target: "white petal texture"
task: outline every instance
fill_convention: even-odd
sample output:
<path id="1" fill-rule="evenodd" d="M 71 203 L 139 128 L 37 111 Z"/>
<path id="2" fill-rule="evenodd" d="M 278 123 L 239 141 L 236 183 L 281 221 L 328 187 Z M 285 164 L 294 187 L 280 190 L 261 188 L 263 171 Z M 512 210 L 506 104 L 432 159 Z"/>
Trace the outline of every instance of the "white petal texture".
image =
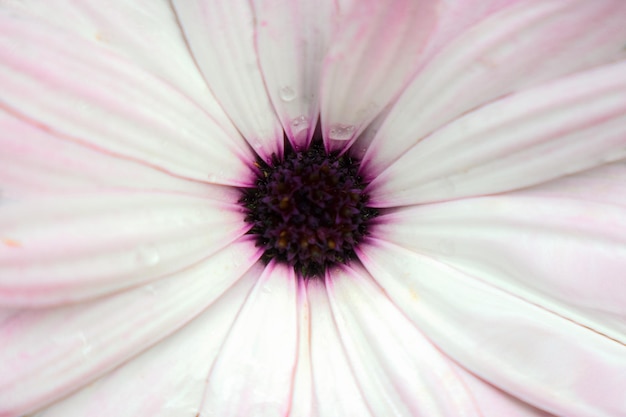
<path id="1" fill-rule="evenodd" d="M 0 0 L 0 417 L 626 417 L 626 96 L 626 2 L 620 0 L 113 0 Z M 342 163 L 363 162 L 351 173 L 325 177 L 328 183 L 350 180 L 350 194 L 365 180 L 358 238 L 341 225 L 343 211 L 338 209 L 333 234 L 358 243 L 353 252 L 339 254 L 314 274 L 294 261 L 314 240 L 300 239 L 286 245 L 290 225 L 271 231 L 271 214 L 255 220 L 256 206 L 267 202 L 309 210 L 296 192 L 309 186 L 317 171 L 305 178 L 279 164 L 307 151 L 329 162 L 328 151 Z M 326 251 L 338 246 L 314 216 L 302 221 Z M 293 177 L 301 181 L 286 200 L 251 192 L 284 187 Z M 272 184 L 275 167 L 280 166 L 281 181 Z M 284 259 L 277 250 L 282 244 L 290 249 Z M 319 216 L 336 208 L 326 205 Z"/>
<path id="2" fill-rule="evenodd" d="M 255 49 L 254 38 L 254 16 L 251 4 L 246 0 L 221 1 L 211 0 L 174 0 L 173 4 L 195 59 L 209 86 L 234 123 L 253 148 L 265 160 L 273 153 L 281 153 L 283 133 L 266 91 Z"/>
<path id="3" fill-rule="evenodd" d="M 321 104 L 322 131 L 329 148 L 342 148 L 346 142 L 355 138 L 365 127 L 391 100 L 408 81 L 416 66 L 430 30 L 436 23 L 435 7 L 438 2 L 431 0 L 394 0 L 387 2 L 366 0 L 350 2 L 347 7 L 341 9 L 335 25 L 329 51 L 325 58 L 322 75 Z"/>
<path id="4" fill-rule="evenodd" d="M 289 0 L 255 0 L 253 4 L 256 18 L 256 44 L 260 65 L 269 95 L 286 134 L 295 147 L 305 147 L 310 143 L 319 115 L 319 97 L 321 64 L 329 45 L 335 6 L 331 0 L 315 2 L 296 2 Z M 292 36 L 284 36 L 289 32 Z"/>
<path id="5" fill-rule="evenodd" d="M 256 258 L 247 241 L 230 246 L 206 261 L 157 282 L 89 303 L 73 305 L 50 310 L 26 310 L 9 315 L 3 320 L 0 336 L 3 371 L 0 375 L 0 415 L 18 415 L 35 409 L 54 399 L 65 395 L 117 366 L 171 333 L 199 314 L 237 280 Z"/>
<path id="6" fill-rule="evenodd" d="M 626 348 L 623 344 L 484 281 L 481 277 L 444 264 L 427 256 L 393 245 L 376 241 L 377 250 L 364 249 L 363 262 L 387 294 L 424 333 L 445 353 L 479 376 L 535 406 L 562 416 L 617 416 L 626 411 L 626 400 L 621 394 L 626 378 Z"/>
<path id="7" fill-rule="evenodd" d="M 4 64 L 0 71 L 0 82 L 3 86 L 3 102 L 9 112 L 23 119 L 35 121 L 37 125 L 56 134 L 129 159 L 138 159 L 174 175 L 201 181 L 241 185 L 249 170 L 245 162 L 251 159 L 251 154 L 244 142 L 232 137 L 204 110 L 174 88 L 105 48 L 98 48 L 91 42 L 2 14 L 0 28 L 0 58 Z M 43 62 L 54 62 L 54 65 L 39 65 Z M 229 161 L 242 160 L 232 165 Z"/>
<path id="8" fill-rule="evenodd" d="M 375 178 L 369 187 L 376 188 L 374 205 L 390 207 L 445 200 L 474 195 L 507 191 L 535 184 L 626 157 L 626 62 L 620 62 L 569 77 L 516 94 L 492 103 L 455 120 L 419 143 L 404 154 L 390 167 Z"/>
<path id="9" fill-rule="evenodd" d="M 557 77 L 571 74 L 584 69 L 626 58 L 624 17 L 626 13 L 626 3 L 620 0 L 561 0 L 557 1 L 529 0 L 519 2 L 485 18 L 445 44 L 421 69 L 403 95 L 396 103 L 368 149 L 365 158 L 368 176 L 375 177 L 418 142 L 429 134 L 462 114 L 500 97 Z"/>

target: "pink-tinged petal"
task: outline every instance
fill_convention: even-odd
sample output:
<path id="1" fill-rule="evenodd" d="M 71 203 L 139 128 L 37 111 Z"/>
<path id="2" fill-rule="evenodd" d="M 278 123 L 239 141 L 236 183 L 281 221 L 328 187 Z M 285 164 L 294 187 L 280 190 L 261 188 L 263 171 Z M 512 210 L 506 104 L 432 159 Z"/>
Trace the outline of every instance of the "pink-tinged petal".
<path id="1" fill-rule="evenodd" d="M 528 189 L 516 192 L 516 194 L 523 195 L 531 195 L 539 197 L 578 199 L 600 203 L 620 206 L 626 209 L 626 160 L 625 160 L 601 166 L 539 185 Z"/>
<path id="2" fill-rule="evenodd" d="M 625 170 L 623 164 L 612 170 L 621 172 L 620 181 L 609 176 L 610 169 L 598 170 L 607 177 L 581 175 L 584 184 L 590 187 L 585 198 L 572 198 L 559 191 L 559 180 L 550 191 L 536 192 L 531 189 L 516 193 L 405 208 L 385 216 L 376 230 L 376 235 L 401 246 L 433 257 L 558 314 L 626 344 L 626 282 L 623 275 L 626 270 L 626 206 L 613 204 L 604 195 L 623 196 L 625 191 Z M 593 190 L 600 190 L 600 201 L 595 201 Z M 576 182 L 575 177 L 563 182 Z"/>
<path id="3" fill-rule="evenodd" d="M 198 196 L 227 194 L 225 187 L 216 186 L 173 176 L 153 167 L 100 151 L 96 148 L 57 136 L 40 126 L 35 125 L 0 110 L 0 200 L 19 200 L 48 195 L 62 195 L 70 193 L 92 192 L 103 189 L 123 189 L 145 191 L 165 191 Z M 237 200 L 233 193 L 232 201 Z"/>
<path id="4" fill-rule="evenodd" d="M 462 117 L 420 142 L 403 155 L 371 183 L 372 206 L 390 207 L 445 200 L 512 190 L 540 183 L 626 157 L 626 61 L 581 73 L 504 98 Z"/>
<path id="5" fill-rule="evenodd" d="M 364 245 L 359 258 L 392 300 L 423 333 L 445 353 L 464 367 L 492 384 L 534 406 L 554 414 L 571 417 L 613 417 L 626 414 L 626 397 L 622 394 L 626 381 L 626 346 L 616 341 L 483 281 L 477 276 L 470 275 L 425 256 L 382 241 L 374 241 L 369 245 Z"/>
<path id="6" fill-rule="evenodd" d="M 3 9 L 22 16 L 30 20 L 36 19 L 53 25 L 58 28 L 81 36 L 92 41 L 100 47 L 107 47 L 124 56 L 135 64 L 166 81 L 179 91 L 199 104 L 228 131 L 228 135 L 239 136 L 236 130 L 214 98 L 196 65 L 190 53 L 171 6 L 168 1 L 136 0 L 131 2 L 124 0 L 108 0 L 105 8 L 99 0 L 24 0 L 16 2 L 2 2 Z"/>
<path id="7" fill-rule="evenodd" d="M 22 19 L 0 14 L 0 83 L 3 87 L 2 106 L 5 110 L 62 138 L 82 143 L 99 150 L 156 167 L 174 175 L 201 181 L 232 185 L 249 184 L 251 172 L 247 165 L 253 158 L 250 150 L 242 139 L 231 135 L 202 108 L 168 84 L 144 71 L 108 49 L 73 35 Z"/>
<path id="8" fill-rule="evenodd" d="M 375 177 L 424 137 L 459 116 L 499 97 L 569 74 L 626 58 L 626 2 L 619 0 L 532 0 L 519 2 L 488 17 L 457 37 L 424 66 L 397 102 L 369 148 L 365 158 L 365 174 Z"/>
<path id="9" fill-rule="evenodd" d="M 355 264 L 354 268 L 345 268 L 331 272 L 332 279 L 327 282 L 328 294 L 338 331 L 349 362 L 366 401 L 375 416 L 473 417 L 482 417 L 472 397 L 445 357 L 414 326 L 390 301 L 388 297 L 363 268 Z"/>
<path id="10" fill-rule="evenodd" d="M 0 205 L 0 303 L 4 305 L 43 305 L 71 302 L 108 293 L 155 279 L 194 264 L 226 246 L 245 233 L 247 228 L 236 202 L 162 193 L 104 192 L 33 199 L 22 202 L 11 202 Z"/>
<path id="11" fill-rule="evenodd" d="M 0 415 L 8 417 L 18 416 L 43 407 L 88 384 L 164 338 L 190 321 L 203 311 L 244 275 L 249 274 L 258 277 L 262 268 L 253 267 L 259 255 L 252 241 L 243 240 L 228 247 L 196 266 L 150 284 L 109 297 L 87 303 L 52 309 L 24 310 L 6 318 L 0 325 L 0 360 L 4 371 L 0 373 Z"/>
<path id="12" fill-rule="evenodd" d="M 478 405 L 482 417 L 558 417 L 530 405 L 512 396 L 481 379 L 451 361 L 449 362 L 455 369 L 457 375 L 462 379 L 465 386 L 469 389 Z"/>
<path id="13" fill-rule="evenodd" d="M 344 350 L 339 332 L 336 325 L 329 299 L 324 283 L 317 280 L 308 280 L 307 291 L 310 309 L 310 348 L 313 383 L 315 416 L 322 417 L 339 417 L 350 416 L 369 417 L 374 415 L 368 406 L 364 396 L 357 383 L 356 378 L 349 364 L 347 354 Z"/>
<path id="14" fill-rule="evenodd" d="M 307 293 L 307 283 L 303 280 L 299 280 L 297 292 L 298 319 L 298 346 L 296 367 L 294 372 L 291 403 L 289 413 L 289 417 L 308 417 L 314 415 L 313 408 L 313 384 L 311 360 L 311 325 L 310 308 Z"/>
<path id="15" fill-rule="evenodd" d="M 135 417 L 139 416 L 162 417 L 197 417 L 210 369 L 231 326 L 248 293 L 258 279 L 262 269 L 258 268 L 256 274 L 248 274 L 237 282 L 205 311 L 181 329 L 138 356 L 131 359 L 120 367 L 68 397 L 37 413 L 32 417 Z"/>
<path id="16" fill-rule="evenodd" d="M 297 147 L 304 147 L 309 144 L 319 117 L 319 82 L 322 60 L 327 50 L 334 11 L 334 3 L 330 0 L 311 2 L 284 0 L 253 0 L 256 23 L 256 42 L 260 65 L 269 95 L 285 132 L 291 143 Z"/>
<path id="17" fill-rule="evenodd" d="M 255 48 L 254 17 L 251 5 L 248 0 L 235 0 L 226 2 L 215 0 L 172 0 L 182 28 L 197 64 L 210 88 L 235 125 L 258 154 L 266 160 L 274 153 L 281 154 L 283 145 L 283 131 L 274 111 L 264 84 Z"/>
<path id="18" fill-rule="evenodd" d="M 385 2 L 373 0 L 354 1 L 342 9 L 336 19 L 328 53 L 324 60 L 322 72 L 321 103 L 322 131 L 328 148 L 345 148 L 347 143 L 358 136 L 370 121 L 385 108 L 407 82 L 414 71 L 429 32 L 436 22 L 435 8 L 438 2 L 431 0 L 396 0 Z"/>
<path id="19" fill-rule="evenodd" d="M 506 7 L 510 7 L 523 2 L 528 2 L 528 0 L 464 0 L 462 1 L 441 1 L 438 6 L 438 21 L 436 26 L 430 34 L 428 44 L 422 54 L 422 60 L 428 61 L 451 41 L 477 23 L 487 18 L 491 15 Z"/>
<path id="20" fill-rule="evenodd" d="M 281 264 L 269 264 L 248 297 L 222 347 L 208 378 L 208 382 L 201 408 L 201 415 L 226 417 L 251 416 L 284 416 L 288 413 L 291 394 L 292 380 L 296 361 L 298 337 L 296 292 L 297 284 L 293 269 Z"/>

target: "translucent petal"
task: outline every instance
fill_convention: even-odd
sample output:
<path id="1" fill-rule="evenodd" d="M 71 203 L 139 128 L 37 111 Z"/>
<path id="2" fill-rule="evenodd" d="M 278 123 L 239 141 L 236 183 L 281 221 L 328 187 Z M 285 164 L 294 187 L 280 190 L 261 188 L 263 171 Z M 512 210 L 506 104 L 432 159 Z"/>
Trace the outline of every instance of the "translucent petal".
<path id="1" fill-rule="evenodd" d="M 623 163 L 567 178 L 539 188 L 510 194 L 405 208 L 383 217 L 375 234 L 404 247 L 433 257 L 504 290 L 626 344 L 626 282 L 623 275 L 626 270 L 626 206 L 623 201 L 626 173 Z"/>
<path id="2" fill-rule="evenodd" d="M 34 417 L 133 417 L 140 416 L 163 417 L 196 417 L 211 367 L 233 322 L 247 295 L 258 279 L 263 269 L 260 265 L 234 284 L 231 288 L 195 319 L 173 334 L 138 356 L 66 398 L 35 414 Z"/>
<path id="3" fill-rule="evenodd" d="M 221 249 L 245 233 L 247 227 L 236 204 L 232 202 L 164 193 L 103 192 L 42 198 L 0 205 L 0 303 L 7 305 L 45 305 L 71 302 L 107 293 L 150 281 L 194 264 Z"/>
<path id="4" fill-rule="evenodd" d="M 451 365 L 454 366 L 457 375 L 462 378 L 463 382 L 474 398 L 478 406 L 483 417 L 557 417 L 551 414 L 530 405 L 484 381 L 451 361 Z"/>
<path id="5" fill-rule="evenodd" d="M 313 386 L 311 356 L 311 325 L 310 308 L 307 293 L 307 286 L 305 281 L 299 280 L 297 293 L 298 313 L 297 319 L 298 335 L 298 346 L 296 367 L 294 372 L 291 405 L 289 412 L 289 417 L 306 417 L 314 415 L 313 408 Z"/>
<path id="6" fill-rule="evenodd" d="M 374 178 L 424 137 L 463 114 L 495 99 L 555 78 L 626 58 L 624 43 L 626 36 L 626 3 L 620 0 L 532 0 L 517 2 L 487 16 L 449 42 L 423 67 L 395 104 L 385 122 L 378 131 L 364 159 L 364 175 Z M 459 13 L 461 23 L 466 22 L 465 14 Z"/>
<path id="7" fill-rule="evenodd" d="M 171 175 L 154 167 L 129 159 L 120 157 L 89 145 L 57 136 L 50 131 L 0 110 L 0 188 L 1 192 L 0 200 L 12 201 L 43 197 L 44 195 L 62 197 L 68 194 L 75 193 L 95 192 L 105 189 L 111 190 L 160 191 L 194 195 L 198 197 L 208 195 L 221 196 L 234 202 L 238 199 L 236 191 L 231 192 L 225 187 L 189 180 Z"/>
<path id="8" fill-rule="evenodd" d="M 2 1 L 2 8 L 12 13 L 30 20 L 36 19 L 53 25 L 59 29 L 77 34 L 93 43 L 97 49 L 104 47 L 122 55 L 130 61 L 162 79 L 201 106 L 226 129 L 230 136 L 237 137 L 238 133 L 214 98 L 195 63 L 178 24 L 176 15 L 168 1 L 140 0 L 107 0 L 107 7 L 102 7 L 100 0 L 28 0 L 10 1 Z"/>
<path id="9" fill-rule="evenodd" d="M 285 132 L 291 143 L 297 147 L 306 147 L 310 141 L 319 117 L 319 81 L 323 57 L 327 52 L 335 9 L 333 1 L 327 0 L 314 2 L 283 0 L 253 0 L 256 23 L 256 43 L 260 64 L 268 93 Z"/>
<path id="10" fill-rule="evenodd" d="M 196 62 L 203 74 L 206 81 L 227 114 L 255 151 L 266 160 L 274 153 L 282 154 L 283 133 L 266 90 L 259 65 L 254 42 L 254 17 L 251 4 L 246 0 L 221 1 L 205 0 L 173 0 L 173 4 L 183 30 Z"/>
<path id="11" fill-rule="evenodd" d="M 201 181 L 232 185 L 248 185 L 251 177 L 252 152 L 240 138 L 232 136 L 200 106 L 168 84 L 106 48 L 49 26 L 9 16 L 2 12 L 0 20 L 0 82 L 3 86 L 3 106 L 7 111 L 64 139 L 82 143 L 105 152 L 153 166 L 174 175 Z M 41 66 L 42 60 L 51 64 Z"/>
<path id="12" fill-rule="evenodd" d="M 327 147 L 340 149 L 357 136 L 399 92 L 416 69 L 416 65 L 429 33 L 436 23 L 435 8 L 438 2 L 433 0 L 397 0 L 382 2 L 375 0 L 354 1 L 342 9 L 337 17 L 328 53 L 324 60 L 322 72 L 321 97 L 321 115 L 322 129 Z"/>
<path id="13" fill-rule="evenodd" d="M 251 292 L 226 339 L 211 371 L 201 407 L 201 415 L 226 417 L 257 415 L 270 417 L 287 415 L 291 394 L 292 378 L 295 366 L 298 336 L 296 309 L 296 292 L 297 286 L 293 270 L 284 265 L 269 264 Z"/>
<path id="14" fill-rule="evenodd" d="M 512 190 L 540 183 L 626 157 L 626 60 L 571 76 L 515 94 L 474 111 L 447 125 L 409 150 L 371 183 L 372 205 L 389 207 L 445 200 Z"/>
<path id="15" fill-rule="evenodd" d="M 324 284 L 316 280 L 309 280 L 307 288 L 307 292 L 310 308 L 311 330 L 311 364 L 313 383 L 315 417 L 334 417 L 355 416 L 366 417 L 375 416 L 368 406 L 356 380 L 356 376 L 349 365 L 347 354 L 343 348 L 339 331 L 336 326 L 333 314 Z"/>
<path id="16" fill-rule="evenodd" d="M 445 353 L 464 367 L 499 388 L 539 408 L 554 414 L 572 417 L 612 417 L 626 413 L 626 402 L 622 388 L 626 382 L 626 346 L 581 325 L 483 281 L 480 276 L 466 273 L 425 256 L 382 241 L 374 241 L 364 246 L 359 258 L 396 305 Z"/>
<path id="17" fill-rule="evenodd" d="M 356 264 L 351 268 L 331 271 L 332 279 L 327 282 L 327 288 L 337 328 L 349 362 L 366 401 L 375 416 L 473 417 L 482 417 L 476 406 L 472 397 L 445 357 L 433 346 L 393 304 L 381 288 L 374 283 L 368 273 Z"/>
<path id="18" fill-rule="evenodd" d="M 199 314 L 246 273 L 259 257 L 252 241 L 245 240 L 226 248 L 198 265 L 167 278 L 109 297 L 86 303 L 52 309 L 40 309 L 16 311 L 6 317 L 0 325 L 0 361 L 3 365 L 3 371 L 0 375 L 0 416 L 16 416 L 36 410 L 82 387 L 153 345 L 184 325 Z"/>

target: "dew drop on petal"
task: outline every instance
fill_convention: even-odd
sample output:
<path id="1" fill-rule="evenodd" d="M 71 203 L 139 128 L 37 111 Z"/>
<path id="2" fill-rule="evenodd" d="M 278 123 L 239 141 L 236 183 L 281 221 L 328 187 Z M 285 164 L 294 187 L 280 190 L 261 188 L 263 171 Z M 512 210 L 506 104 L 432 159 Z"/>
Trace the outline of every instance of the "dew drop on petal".
<path id="1" fill-rule="evenodd" d="M 347 140 L 351 139 L 353 135 L 355 130 L 355 126 L 353 125 L 336 124 L 331 126 L 328 135 L 329 139 L 336 140 Z"/>
<path id="2" fill-rule="evenodd" d="M 282 100 L 286 102 L 290 102 L 294 100 L 296 97 L 296 93 L 294 89 L 292 87 L 288 86 L 284 86 L 279 89 L 279 96 Z"/>
<path id="3" fill-rule="evenodd" d="M 309 125 L 307 118 L 303 115 L 302 115 L 295 118 L 291 121 L 292 132 L 295 134 L 304 130 L 308 129 Z"/>

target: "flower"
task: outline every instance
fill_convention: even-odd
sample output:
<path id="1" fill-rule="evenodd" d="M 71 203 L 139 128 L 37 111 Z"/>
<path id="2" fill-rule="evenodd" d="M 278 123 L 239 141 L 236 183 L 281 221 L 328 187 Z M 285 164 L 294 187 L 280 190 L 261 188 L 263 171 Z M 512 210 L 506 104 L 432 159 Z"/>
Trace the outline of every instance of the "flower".
<path id="1" fill-rule="evenodd" d="M 626 384 L 626 189 L 626 3 L 620 0 L 494 0 L 284 1 L 107 1 L 0 1 L 0 190 L 0 416 L 301 416 L 618 416 L 626 414 L 623 388 Z M 381 212 L 355 252 L 358 260 L 330 268 L 325 278 L 302 280 L 289 265 L 274 261 L 264 264 L 239 201 L 242 187 L 254 187 L 255 160 L 283 154 L 283 130 L 295 148 L 309 145 L 319 116 L 326 147 L 360 159 L 370 206 Z"/>

